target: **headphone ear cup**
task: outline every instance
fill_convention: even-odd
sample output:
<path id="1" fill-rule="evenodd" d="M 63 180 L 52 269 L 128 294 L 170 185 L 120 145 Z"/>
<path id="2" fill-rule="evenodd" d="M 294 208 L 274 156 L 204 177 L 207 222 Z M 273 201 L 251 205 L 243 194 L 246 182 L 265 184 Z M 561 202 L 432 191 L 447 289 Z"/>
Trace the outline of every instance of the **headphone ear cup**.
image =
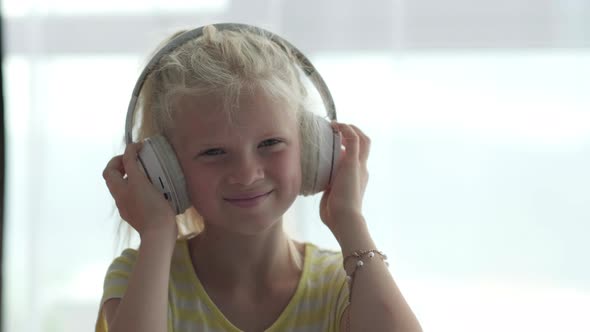
<path id="1" fill-rule="evenodd" d="M 142 148 L 139 152 L 138 159 L 147 177 L 154 186 L 164 197 L 171 205 L 177 215 L 184 213 L 190 204 L 185 178 L 175 153 L 171 146 L 163 136 L 154 136 L 145 139 Z"/>
<path id="2" fill-rule="evenodd" d="M 335 132 L 330 123 L 325 119 L 317 115 L 310 112 L 303 112 L 301 120 L 301 125 L 302 133 L 301 138 L 302 142 L 301 157 L 302 181 L 301 190 L 300 194 L 304 196 L 312 195 L 324 191 L 332 181 L 340 157 L 341 147 L 341 139 L 339 133 Z"/>

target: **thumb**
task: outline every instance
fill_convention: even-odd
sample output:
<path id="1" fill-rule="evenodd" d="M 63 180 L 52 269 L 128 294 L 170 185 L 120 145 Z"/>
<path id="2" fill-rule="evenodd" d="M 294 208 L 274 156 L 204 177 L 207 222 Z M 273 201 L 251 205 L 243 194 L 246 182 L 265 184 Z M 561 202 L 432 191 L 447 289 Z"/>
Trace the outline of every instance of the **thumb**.
<path id="1" fill-rule="evenodd" d="M 325 206 L 327 204 L 327 200 L 330 194 L 331 188 L 326 188 L 323 193 L 320 201 L 320 206 Z"/>
<path id="2" fill-rule="evenodd" d="M 329 197 L 331 188 L 327 188 L 323 193 L 320 202 L 320 217 L 322 220 L 326 220 L 327 214 L 327 201 Z"/>

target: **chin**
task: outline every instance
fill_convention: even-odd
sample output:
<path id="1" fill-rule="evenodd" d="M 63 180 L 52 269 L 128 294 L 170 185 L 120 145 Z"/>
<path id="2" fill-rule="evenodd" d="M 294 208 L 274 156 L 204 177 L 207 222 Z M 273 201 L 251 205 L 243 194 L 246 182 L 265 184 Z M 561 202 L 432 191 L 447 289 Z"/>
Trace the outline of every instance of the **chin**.
<path id="1" fill-rule="evenodd" d="M 222 227 L 227 231 L 247 236 L 253 236 L 268 232 L 270 230 L 278 226 L 282 228 L 282 217 L 274 218 L 270 218 L 242 217 L 238 219 L 228 220 L 224 221 Z"/>

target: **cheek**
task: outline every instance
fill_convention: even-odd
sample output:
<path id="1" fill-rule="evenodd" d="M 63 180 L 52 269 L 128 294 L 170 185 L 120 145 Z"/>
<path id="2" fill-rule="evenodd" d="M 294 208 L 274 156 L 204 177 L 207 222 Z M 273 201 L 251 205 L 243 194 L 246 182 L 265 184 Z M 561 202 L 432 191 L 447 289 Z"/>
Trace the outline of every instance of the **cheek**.
<path id="1" fill-rule="evenodd" d="M 292 186 L 296 186 L 298 191 L 301 185 L 301 179 L 302 177 L 300 161 L 300 154 L 298 149 L 291 151 L 278 161 L 276 163 L 275 171 L 278 175 L 282 177 L 284 181 L 288 182 Z"/>
<path id="2" fill-rule="evenodd" d="M 208 174 L 207 171 L 202 169 L 188 168 L 184 174 L 186 182 L 187 189 L 191 202 L 197 207 L 198 203 L 206 200 L 211 195 L 205 195 L 205 193 L 212 194 L 215 190 L 215 183 L 216 179 L 213 174 Z"/>

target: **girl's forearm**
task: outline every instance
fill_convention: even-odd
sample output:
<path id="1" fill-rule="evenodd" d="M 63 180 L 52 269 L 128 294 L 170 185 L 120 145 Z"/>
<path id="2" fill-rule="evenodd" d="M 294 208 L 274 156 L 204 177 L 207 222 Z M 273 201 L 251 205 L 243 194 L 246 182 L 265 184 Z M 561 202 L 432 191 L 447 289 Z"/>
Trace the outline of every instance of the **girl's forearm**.
<path id="1" fill-rule="evenodd" d="M 349 320 L 342 323 L 349 324 L 349 331 L 398 331 L 411 332 L 422 331 L 421 327 L 414 314 L 401 293 L 390 273 L 387 266 L 379 256 L 375 255 L 372 259 L 363 259 L 364 265 L 356 270 L 354 276 L 349 313 Z M 366 250 L 377 249 L 369 233 L 365 222 L 362 216 L 358 216 L 340 224 L 348 225 L 347 229 L 340 232 L 337 239 L 340 244 L 344 258 L 357 250 Z M 346 266 L 347 274 L 351 274 L 355 268 L 356 259 L 350 259 Z"/>
<path id="2" fill-rule="evenodd" d="M 136 262 L 129 279 L 128 287 L 118 307 L 113 320 L 109 328 L 109 332 L 117 332 L 121 331 L 130 332 L 134 331 L 151 332 L 167 332 L 167 310 L 168 288 L 171 260 L 175 242 L 165 238 L 161 233 L 143 235 Z"/>

